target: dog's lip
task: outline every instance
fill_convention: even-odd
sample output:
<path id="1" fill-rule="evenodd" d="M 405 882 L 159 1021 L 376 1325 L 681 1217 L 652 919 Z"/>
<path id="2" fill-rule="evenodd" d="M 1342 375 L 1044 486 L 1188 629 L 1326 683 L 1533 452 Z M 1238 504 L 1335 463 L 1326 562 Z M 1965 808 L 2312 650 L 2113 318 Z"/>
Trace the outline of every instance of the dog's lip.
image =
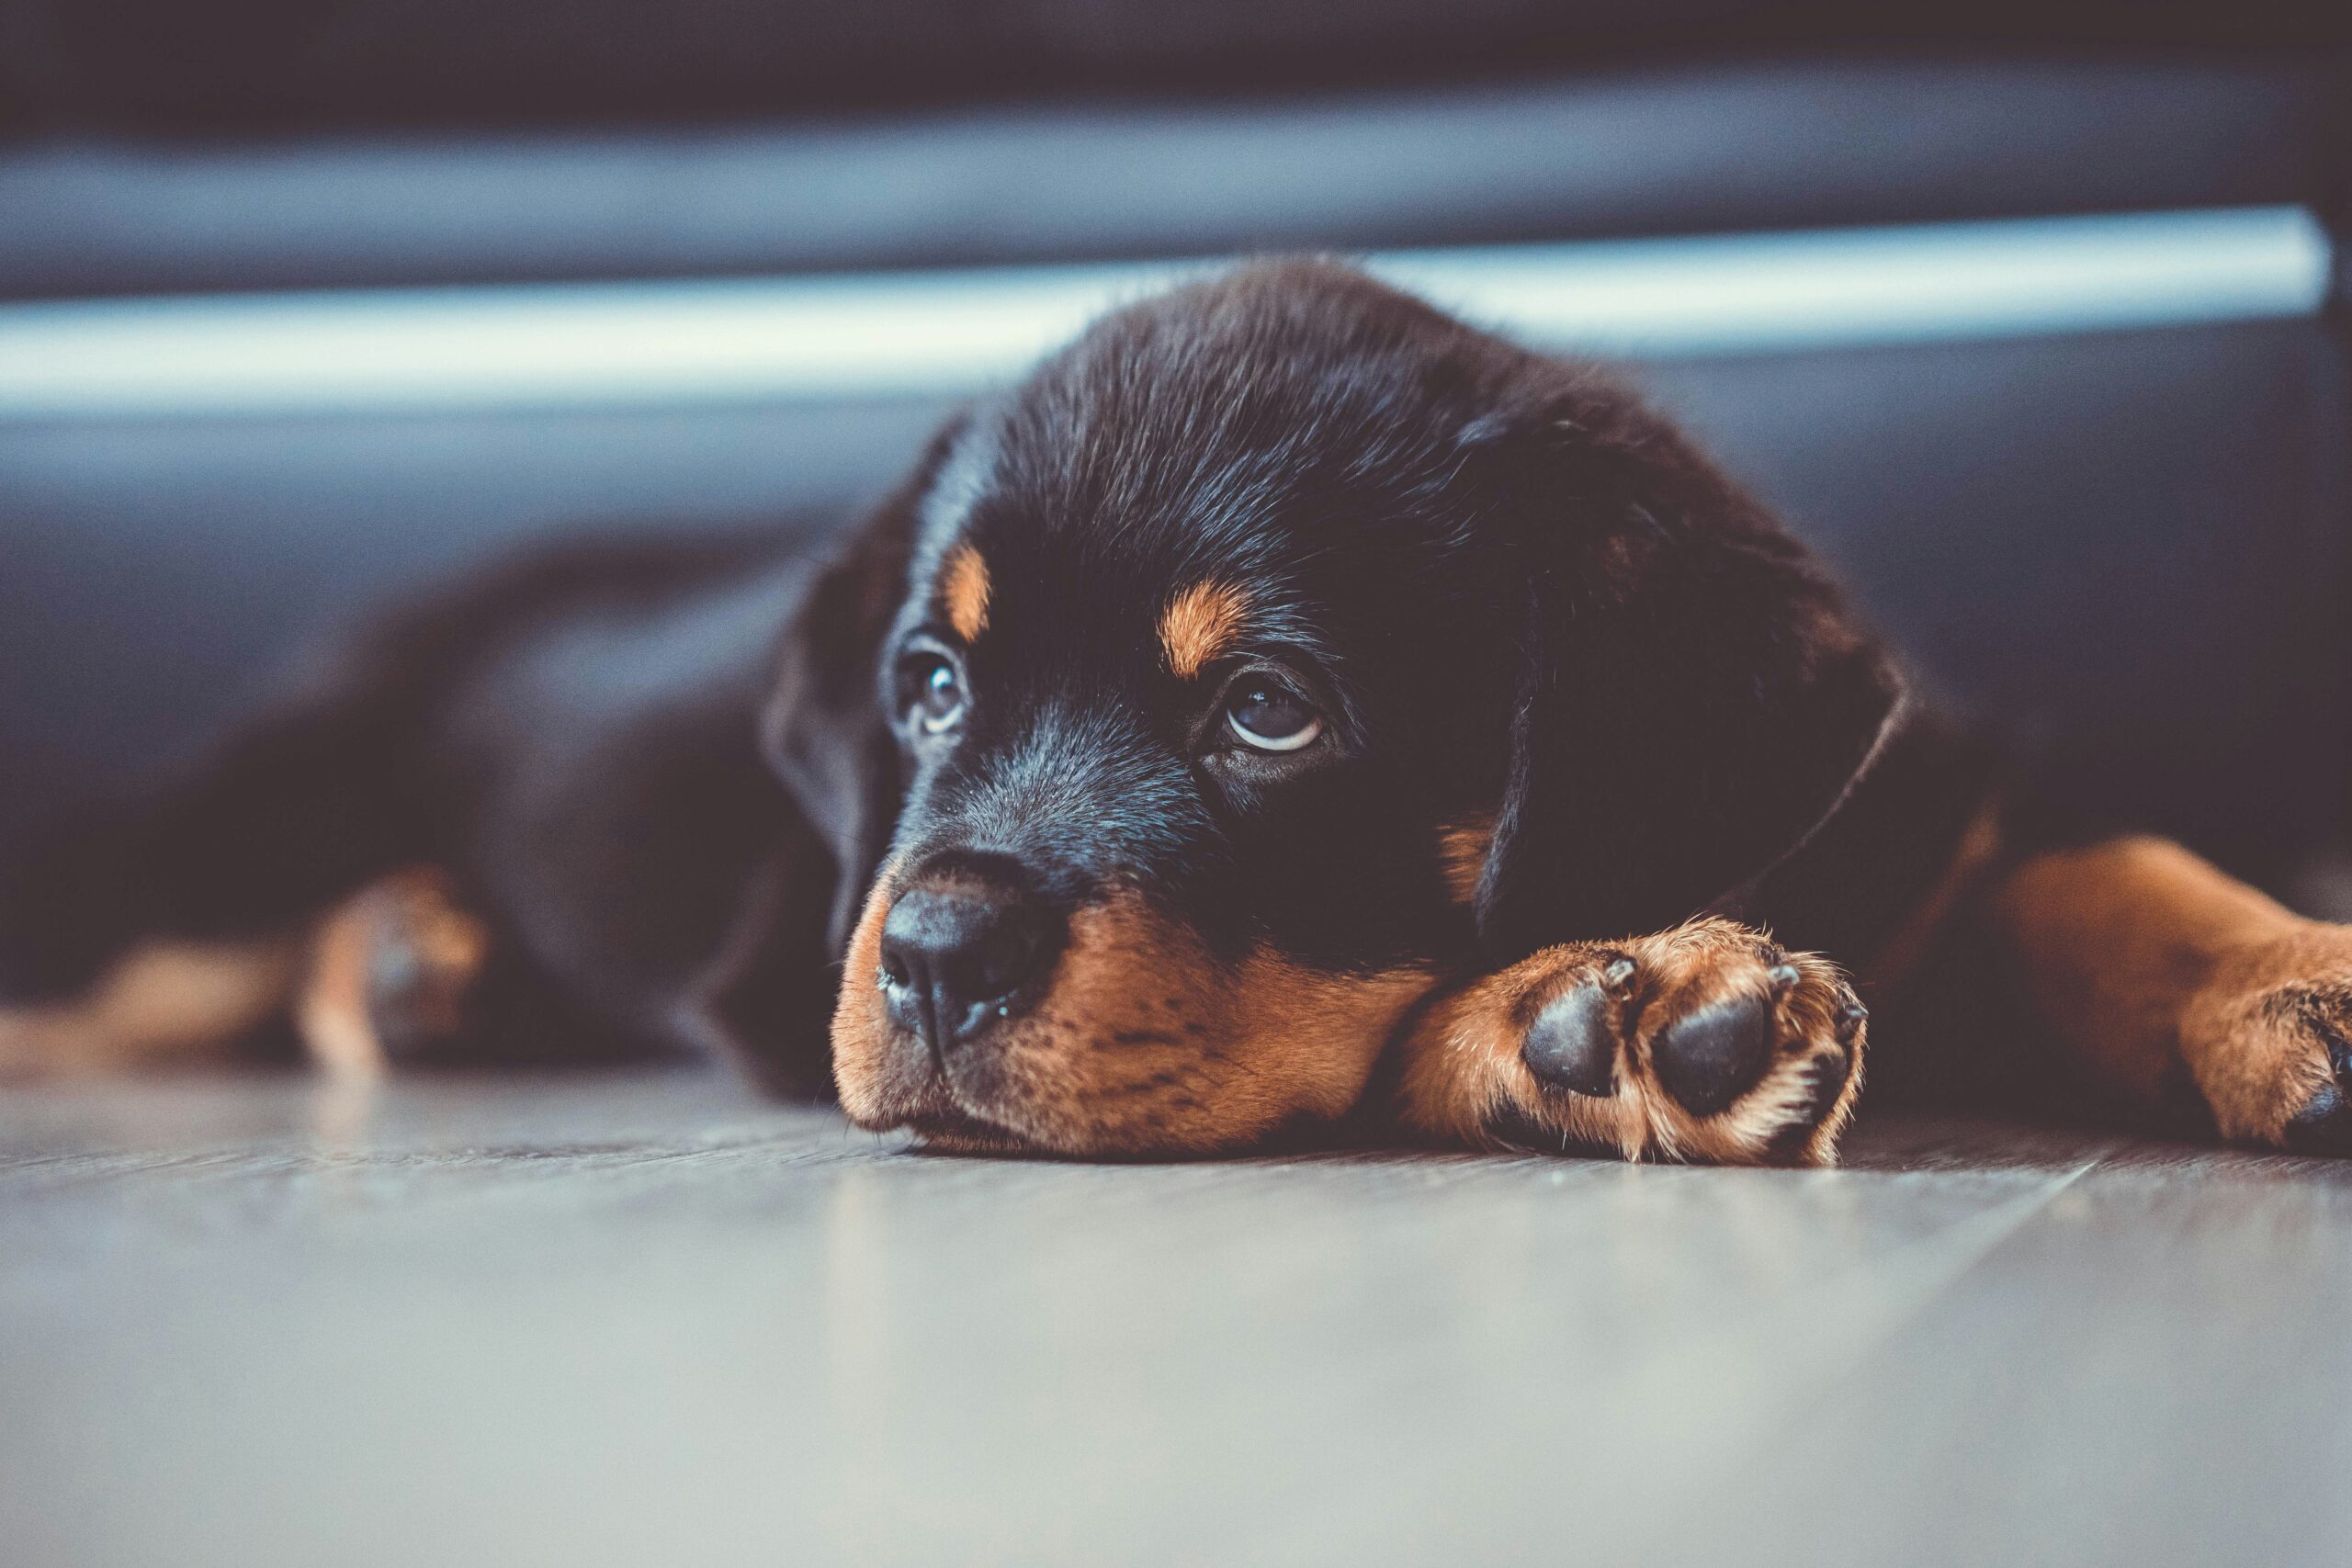
<path id="1" fill-rule="evenodd" d="M 927 1151 L 956 1154 L 1029 1156 L 1039 1152 L 1036 1147 L 1006 1132 L 972 1119 L 957 1115 L 917 1117 L 907 1123 Z"/>
<path id="2" fill-rule="evenodd" d="M 1035 1146 L 1009 1129 L 962 1108 L 960 1104 L 930 1107 L 908 1116 L 903 1123 L 928 1145 L 959 1153 L 1030 1153 Z"/>

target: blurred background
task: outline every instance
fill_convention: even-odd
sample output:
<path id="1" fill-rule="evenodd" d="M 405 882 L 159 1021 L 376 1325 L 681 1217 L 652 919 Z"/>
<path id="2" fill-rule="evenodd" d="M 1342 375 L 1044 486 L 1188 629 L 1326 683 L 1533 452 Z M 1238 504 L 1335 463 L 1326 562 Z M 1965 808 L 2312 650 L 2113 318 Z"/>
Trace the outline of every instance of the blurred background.
<path id="1" fill-rule="evenodd" d="M 1620 359 L 1852 575 L 1871 605 L 1948 691 L 2010 729 L 2064 791 L 2132 811 L 2275 885 L 2332 861 L 2352 803 L 2343 265 L 2331 233 L 2352 194 L 2352 15 L 2294 4 L 1749 4 L 1736 0 L 0 0 L 0 863 L 54 811 L 181 759 L 258 694 L 286 660 L 386 593 L 526 537 L 586 524 L 672 527 L 764 517 L 822 531 L 887 484 L 956 400 L 1003 379 L 1102 306 L 1221 255 L 1302 248 L 1354 254 L 1442 302 L 1551 347 Z"/>
<path id="2" fill-rule="evenodd" d="M 767 518 L 818 536 L 889 483 L 955 401 L 1008 378 L 1102 306 L 1236 252 L 1329 249 L 1545 347 L 1619 360 L 1838 563 L 1938 683 L 2007 730 L 2062 793 L 2136 814 L 2308 903 L 2352 914 L 2352 463 L 2344 249 L 2352 197 L 2352 6 L 2290 0 L 0 0 L 0 871 L 52 814 L 180 761 L 370 602 L 526 539 L 589 525 L 668 529 Z M 34 1568 L 207 1563 L 1145 1562 L 2341 1563 L 2352 1196 L 2338 1167 L 2027 1129 L 1892 1122 L 1849 1145 L 1851 1175 L 1435 1156 L 1118 1167 L 900 1157 L 823 1111 L 763 1107 L 712 1074 L 600 1082 L 249 1080 L 15 1088 L 0 1100 L 0 1562 Z"/>

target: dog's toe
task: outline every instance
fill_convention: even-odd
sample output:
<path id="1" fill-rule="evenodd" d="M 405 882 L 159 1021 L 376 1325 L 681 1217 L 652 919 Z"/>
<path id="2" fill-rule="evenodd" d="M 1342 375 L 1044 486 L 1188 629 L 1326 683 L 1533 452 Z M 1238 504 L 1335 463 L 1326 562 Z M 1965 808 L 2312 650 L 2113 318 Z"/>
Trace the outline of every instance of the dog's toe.
<path id="1" fill-rule="evenodd" d="M 1764 997 L 1747 993 L 1712 1002 L 1672 1021 L 1652 1043 L 1652 1066 L 1661 1086 L 1688 1111 L 1704 1117 L 1721 1112 L 1758 1080 L 1770 1056 L 1776 1035 L 1772 1006 Z"/>
<path id="2" fill-rule="evenodd" d="M 1858 1087 L 1868 1015 L 1836 967 L 1816 955 L 1787 953 L 1763 934 L 1723 922 L 1702 922 L 1661 941 L 1655 963 L 1645 966 L 1657 987 L 1644 1002 L 1642 1037 L 1634 1055 L 1652 1085 L 1646 1101 L 1652 1145 L 1671 1157 L 1729 1163 L 1829 1164 Z"/>
<path id="3" fill-rule="evenodd" d="M 1614 1089 L 1620 1038 L 1617 1001 L 1598 982 L 1587 980 L 1543 1007 L 1521 1042 L 1521 1055 L 1537 1080 L 1553 1090 L 1593 1097 L 1607 1097 Z"/>
<path id="4" fill-rule="evenodd" d="M 1771 1137 L 1766 1158 L 1772 1164 L 1807 1164 L 1806 1156 L 1819 1128 L 1837 1106 L 1851 1076 L 1852 1057 L 1845 1048 L 1832 1047 L 1805 1059 L 1795 1068 L 1795 1088 L 1784 1126 Z"/>

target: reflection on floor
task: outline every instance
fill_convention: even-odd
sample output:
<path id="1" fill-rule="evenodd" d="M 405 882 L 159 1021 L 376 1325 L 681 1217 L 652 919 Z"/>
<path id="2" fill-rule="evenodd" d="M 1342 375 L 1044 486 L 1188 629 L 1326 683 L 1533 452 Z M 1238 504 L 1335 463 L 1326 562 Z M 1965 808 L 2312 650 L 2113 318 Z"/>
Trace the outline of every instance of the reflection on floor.
<path id="1" fill-rule="evenodd" d="M 1541 1158 L 1391 1156 L 1127 1167 L 935 1158 L 850 1130 L 831 1111 L 762 1107 L 723 1079 L 682 1077 L 406 1083 L 374 1091 L 290 1079 L 0 1089 L 0 1560 L 48 1568 L 166 1565 L 1339 1562 L 2320 1564 L 2344 1562 L 2352 1525 L 2352 1166 L 1962 1123 L 1865 1122 L 1840 1173 L 1716 1172 Z"/>

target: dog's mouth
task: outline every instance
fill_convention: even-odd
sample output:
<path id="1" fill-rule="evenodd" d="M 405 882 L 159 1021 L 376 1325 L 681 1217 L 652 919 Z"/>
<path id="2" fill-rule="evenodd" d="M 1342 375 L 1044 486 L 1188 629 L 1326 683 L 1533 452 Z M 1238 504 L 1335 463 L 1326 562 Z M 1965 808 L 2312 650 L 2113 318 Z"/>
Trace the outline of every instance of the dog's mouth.
<path id="1" fill-rule="evenodd" d="M 915 1134 L 924 1151 L 965 1155 L 1015 1155 L 1056 1152 L 1011 1123 L 1012 1112 L 1001 1109 L 992 1114 L 987 1098 L 958 1087 L 949 1061 L 908 1032 L 897 1031 L 893 1049 L 899 1060 L 911 1065 L 897 1092 L 896 1125 Z"/>
<path id="2" fill-rule="evenodd" d="M 1100 1157 L 1192 1156 L 1250 1147 L 1275 1128 L 1300 1119 L 1327 1122 L 1351 1110 L 1371 1076 L 1373 1062 L 1408 1007 L 1438 978 L 1425 965 L 1348 975 L 1324 973 L 1262 951 L 1229 962 L 1213 957 L 1196 933 L 1130 894 L 1119 893 L 1071 914 L 1068 942 L 1033 1001 L 941 1050 L 891 1010 L 879 933 L 890 895 L 885 884 L 854 933 L 833 1029 L 834 1068 L 844 1111 L 868 1130 L 911 1129 L 927 1147 L 951 1152 Z"/>
<path id="3" fill-rule="evenodd" d="M 1004 1043 L 976 1039 L 945 1057 L 915 1032 L 882 1024 L 886 1089 L 881 1107 L 853 1103 L 853 1117 L 868 1127 L 893 1126 L 913 1133 L 925 1151 L 963 1155 L 1088 1156 L 1103 1152 L 1116 1142 L 1102 1135 L 1101 1090 L 1091 1084 L 1057 1087 L 1052 1070 L 1037 1071 L 1040 1054 L 1026 1030 L 1006 1028 Z"/>
<path id="4" fill-rule="evenodd" d="M 902 1125 L 915 1134 L 922 1148 L 929 1152 L 971 1156 L 1013 1156 L 1038 1153 L 1037 1147 L 1011 1130 L 955 1106 L 911 1112 Z"/>

